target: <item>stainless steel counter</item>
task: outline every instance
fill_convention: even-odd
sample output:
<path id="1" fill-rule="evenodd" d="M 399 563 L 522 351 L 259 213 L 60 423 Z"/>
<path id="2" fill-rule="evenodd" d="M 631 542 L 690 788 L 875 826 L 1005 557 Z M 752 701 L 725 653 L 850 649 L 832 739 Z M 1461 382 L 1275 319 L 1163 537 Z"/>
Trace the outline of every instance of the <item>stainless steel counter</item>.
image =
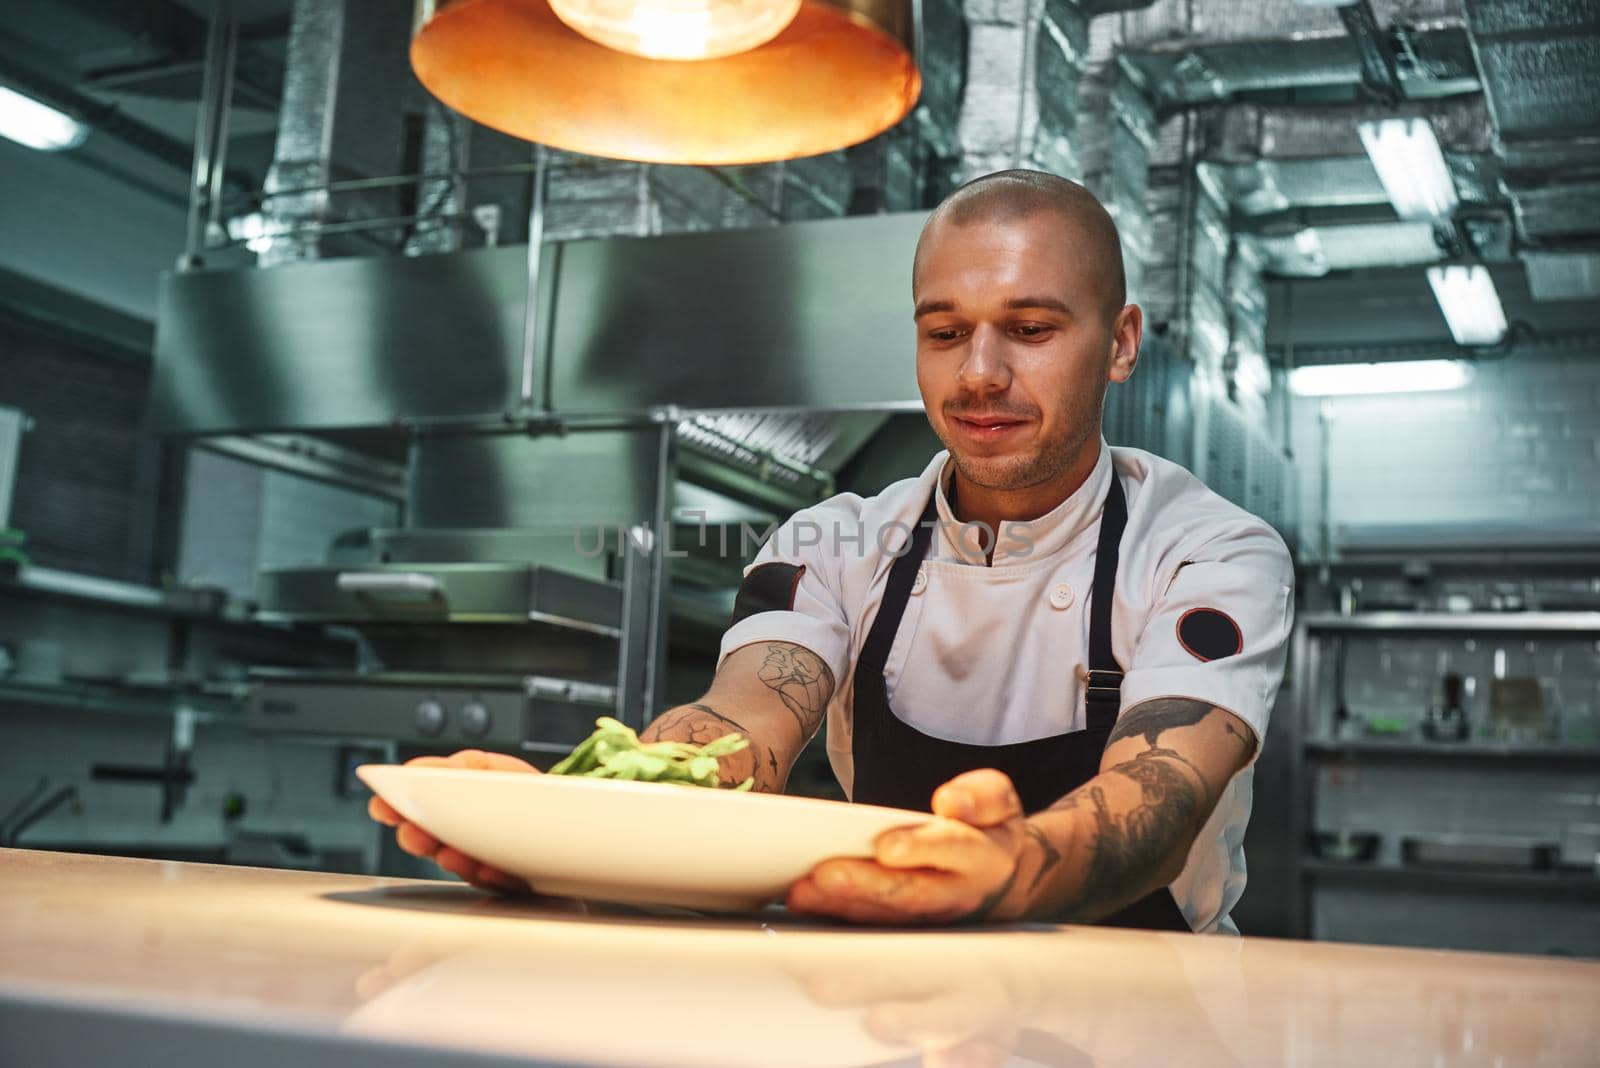
<path id="1" fill-rule="evenodd" d="M 590 913 L 574 902 L 504 902 L 452 884 L 0 850 L 0 1064 L 94 1063 L 113 1054 L 118 1065 L 225 1060 L 232 1068 L 273 1062 L 407 1065 L 505 1062 L 628 1065 L 831 1066 L 916 1063 L 959 1049 L 966 1064 L 1590 1064 L 1600 1043 L 1600 963 L 1047 926 L 921 932 L 849 929 L 796 922 L 781 915 L 723 920 Z"/>

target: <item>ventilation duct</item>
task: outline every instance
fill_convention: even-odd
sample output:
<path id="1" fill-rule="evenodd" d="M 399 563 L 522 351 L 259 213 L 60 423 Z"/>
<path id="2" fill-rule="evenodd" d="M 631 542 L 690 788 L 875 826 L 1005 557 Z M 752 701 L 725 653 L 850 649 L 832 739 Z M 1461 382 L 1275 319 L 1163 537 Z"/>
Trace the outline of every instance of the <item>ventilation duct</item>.
<path id="1" fill-rule="evenodd" d="M 1078 80 L 1086 59 L 1089 40 L 1089 16 L 1068 0 L 968 0 L 964 7 L 968 30 L 966 79 L 956 131 L 962 180 L 1008 168 L 1030 167 L 1074 178 L 1082 172 L 1071 141 L 1077 106 Z"/>
<path id="2" fill-rule="evenodd" d="M 1560 242 L 1597 232 L 1594 204 L 1600 196 L 1600 180 L 1594 176 L 1600 167 L 1600 7 L 1590 0 L 1465 0 L 1467 20 L 1480 62 L 1484 85 L 1505 170 L 1504 187 L 1513 203 L 1521 235 L 1533 244 Z"/>
<path id="3" fill-rule="evenodd" d="M 1362 49 L 1333 7 L 1310 7 L 1288 0 L 1246 4 L 1194 4 L 1181 0 L 1163 0 L 1144 10 L 1114 15 L 1125 53 L 1149 86 L 1157 104 L 1163 108 L 1225 100 L 1240 92 L 1293 88 L 1344 87 L 1362 83 Z M 1476 70 L 1457 5 L 1451 0 L 1428 0 L 1422 3 L 1374 2 L 1375 19 L 1397 46 L 1395 61 L 1400 83 L 1407 98 L 1438 97 L 1473 91 L 1477 86 Z"/>
<path id="4" fill-rule="evenodd" d="M 1395 108 L 1365 105 L 1310 109 L 1239 104 L 1210 113 L 1205 162 L 1246 230 L 1257 235 L 1266 268 L 1274 274 L 1314 278 L 1330 271 L 1434 263 L 1445 256 L 1432 224 L 1395 221 L 1388 196 L 1356 133 L 1359 122 L 1382 118 L 1426 116 L 1435 129 L 1482 253 L 1503 260 L 1510 251 L 1494 247 L 1504 241 L 1503 213 L 1494 214 L 1502 195 L 1490 182 L 1499 172 L 1491 151 L 1488 115 L 1481 95 Z"/>
<path id="5" fill-rule="evenodd" d="M 1290 235 L 1271 235 L 1258 238 L 1265 267 L 1274 274 L 1293 277 L 1317 277 L 1335 271 L 1365 268 L 1410 266 L 1437 263 L 1446 256 L 1438 245 L 1432 224 L 1411 222 L 1306 227 Z"/>
<path id="6" fill-rule="evenodd" d="M 409 12 L 388 0 L 294 0 L 274 160 L 267 176 L 263 213 L 266 233 L 273 236 L 258 255 L 262 267 L 321 256 L 320 225 L 329 218 L 329 195 L 324 187 L 336 177 L 387 176 L 404 172 L 402 156 L 404 112 L 400 106 L 410 79 L 401 60 L 409 34 Z M 377 217 L 398 215 L 395 191 L 350 198 L 345 211 Z"/>

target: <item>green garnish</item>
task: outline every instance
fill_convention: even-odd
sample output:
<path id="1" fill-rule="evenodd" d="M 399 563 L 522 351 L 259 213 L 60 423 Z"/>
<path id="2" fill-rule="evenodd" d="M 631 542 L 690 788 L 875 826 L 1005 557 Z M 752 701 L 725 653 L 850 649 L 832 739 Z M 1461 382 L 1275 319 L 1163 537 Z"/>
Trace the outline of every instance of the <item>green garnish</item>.
<path id="1" fill-rule="evenodd" d="M 746 749 L 750 743 L 742 734 L 730 733 L 701 746 L 671 741 L 641 743 L 635 731 L 609 716 L 597 720 L 597 730 L 550 770 L 551 774 L 719 788 L 718 758 Z M 753 777 L 732 788 L 741 791 L 751 790 Z"/>

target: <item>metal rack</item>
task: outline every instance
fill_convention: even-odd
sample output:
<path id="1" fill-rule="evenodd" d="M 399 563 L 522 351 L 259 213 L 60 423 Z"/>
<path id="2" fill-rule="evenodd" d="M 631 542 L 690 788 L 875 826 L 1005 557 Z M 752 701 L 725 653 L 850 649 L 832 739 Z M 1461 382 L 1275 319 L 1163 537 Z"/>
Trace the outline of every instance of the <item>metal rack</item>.
<path id="1" fill-rule="evenodd" d="M 1600 612 L 1577 611 L 1557 612 L 1467 612 L 1459 613 L 1382 611 L 1351 615 L 1313 614 L 1303 621 L 1306 627 L 1316 632 L 1388 632 L 1392 633 L 1453 632 L 1538 633 L 1600 634 Z"/>
<path id="2" fill-rule="evenodd" d="M 1321 692 L 1326 642 L 1353 635 L 1435 636 L 1445 634 L 1553 635 L 1600 638 L 1600 612 L 1420 612 L 1382 611 L 1352 614 L 1320 613 L 1304 616 L 1297 622 L 1293 651 L 1299 684 L 1295 686 L 1290 787 L 1295 803 L 1290 806 L 1291 930 L 1299 937 L 1310 937 L 1310 896 L 1316 883 L 1336 883 L 1411 890 L 1465 891 L 1473 888 L 1568 897 L 1600 897 L 1600 878 L 1591 873 L 1545 873 L 1419 869 L 1394 865 L 1329 862 L 1305 853 L 1315 801 L 1312 768 L 1319 761 L 1342 760 L 1377 763 L 1442 761 L 1464 766 L 1509 767 L 1590 767 L 1600 756 L 1600 745 L 1479 741 L 1432 742 L 1403 739 L 1337 739 L 1317 725 L 1327 720 L 1329 696 Z"/>

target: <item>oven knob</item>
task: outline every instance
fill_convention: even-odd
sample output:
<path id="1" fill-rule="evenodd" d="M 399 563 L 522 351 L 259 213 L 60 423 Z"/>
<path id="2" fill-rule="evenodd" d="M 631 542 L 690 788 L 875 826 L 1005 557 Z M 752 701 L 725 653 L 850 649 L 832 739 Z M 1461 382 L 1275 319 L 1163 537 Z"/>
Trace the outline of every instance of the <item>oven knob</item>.
<path id="1" fill-rule="evenodd" d="M 440 735 L 446 724 L 446 710 L 438 700 L 428 699 L 419 703 L 414 710 L 414 726 L 419 733 L 430 737 Z"/>
<path id="2" fill-rule="evenodd" d="M 472 700 L 461 706 L 458 716 L 459 725 L 464 734 L 472 738 L 481 738 L 488 734 L 493 722 L 488 707 L 480 701 Z"/>

